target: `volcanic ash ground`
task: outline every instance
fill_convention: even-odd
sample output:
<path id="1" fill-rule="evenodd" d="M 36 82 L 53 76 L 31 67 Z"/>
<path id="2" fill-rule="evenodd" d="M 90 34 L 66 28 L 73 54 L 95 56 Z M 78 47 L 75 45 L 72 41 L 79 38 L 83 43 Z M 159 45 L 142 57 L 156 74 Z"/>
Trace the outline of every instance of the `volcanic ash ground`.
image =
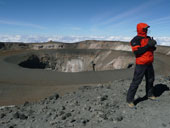
<path id="1" fill-rule="evenodd" d="M 126 101 L 126 96 L 131 80 L 118 80 L 105 84 L 100 84 L 96 86 L 85 86 L 74 92 L 68 93 L 61 97 L 57 93 L 36 103 L 30 103 L 26 101 L 24 105 L 9 107 L 1 107 L 0 112 L 0 128 L 170 128 L 170 93 L 169 89 L 170 85 L 170 77 L 160 77 L 156 77 L 155 84 L 154 92 L 157 97 L 157 101 L 154 101 L 142 98 L 145 94 L 145 81 L 143 81 L 139 88 L 135 98 L 139 100 L 136 101 L 136 107 L 132 109 L 127 106 Z"/>

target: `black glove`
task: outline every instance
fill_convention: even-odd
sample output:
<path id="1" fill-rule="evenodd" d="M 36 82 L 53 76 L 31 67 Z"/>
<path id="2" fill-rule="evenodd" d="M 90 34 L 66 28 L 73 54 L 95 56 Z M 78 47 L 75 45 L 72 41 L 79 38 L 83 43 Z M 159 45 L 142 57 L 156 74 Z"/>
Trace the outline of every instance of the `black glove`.
<path id="1" fill-rule="evenodd" d="M 148 44 L 149 47 L 153 47 L 157 44 L 156 40 L 153 39 L 153 37 L 149 39 Z"/>

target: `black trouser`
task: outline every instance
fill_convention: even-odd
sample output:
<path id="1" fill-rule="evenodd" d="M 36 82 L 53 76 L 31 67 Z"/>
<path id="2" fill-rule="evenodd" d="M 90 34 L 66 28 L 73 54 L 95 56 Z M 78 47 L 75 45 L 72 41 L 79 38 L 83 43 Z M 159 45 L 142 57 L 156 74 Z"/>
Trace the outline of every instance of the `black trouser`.
<path id="1" fill-rule="evenodd" d="M 153 65 L 151 64 L 147 65 L 136 65 L 134 75 L 132 82 L 128 91 L 127 98 L 127 102 L 132 102 L 134 101 L 134 97 L 138 88 L 139 84 L 141 83 L 144 76 L 145 74 L 146 86 L 146 96 L 148 97 L 153 96 L 153 88 L 154 76 L 154 72 Z"/>

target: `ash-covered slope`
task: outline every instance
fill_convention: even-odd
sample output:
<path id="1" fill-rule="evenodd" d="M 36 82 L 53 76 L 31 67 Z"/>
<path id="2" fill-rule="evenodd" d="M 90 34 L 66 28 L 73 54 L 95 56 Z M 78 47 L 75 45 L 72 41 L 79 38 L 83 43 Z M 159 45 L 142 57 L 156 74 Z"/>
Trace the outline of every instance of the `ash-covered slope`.
<path id="1" fill-rule="evenodd" d="M 12 107 L 6 107 L 0 109 L 0 127 L 3 128 L 70 128 L 133 128 L 166 128 L 170 127 L 170 94 L 169 90 L 170 84 L 170 77 L 164 77 L 160 76 L 156 78 L 154 92 L 157 97 L 157 101 L 153 101 L 142 98 L 145 94 L 144 88 L 145 84 L 145 81 L 143 81 L 138 90 L 136 98 L 137 99 L 136 104 L 136 108 L 132 109 L 128 108 L 126 104 L 126 96 L 131 80 L 117 80 L 110 83 L 104 85 L 100 84 L 96 86 L 85 86 L 81 88 L 75 92 L 66 94 L 62 97 L 57 94 L 55 94 L 39 102 L 33 103 L 26 102 L 24 105 Z"/>

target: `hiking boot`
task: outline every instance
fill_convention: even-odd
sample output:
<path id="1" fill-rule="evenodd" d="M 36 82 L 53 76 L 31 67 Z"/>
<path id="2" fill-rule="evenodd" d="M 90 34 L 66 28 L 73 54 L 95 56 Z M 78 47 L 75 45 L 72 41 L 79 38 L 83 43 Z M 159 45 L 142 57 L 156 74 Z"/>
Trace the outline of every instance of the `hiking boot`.
<path id="1" fill-rule="evenodd" d="M 153 100 L 157 99 L 156 98 L 155 96 L 151 96 L 149 97 L 148 98 L 148 99 Z"/>
<path id="2" fill-rule="evenodd" d="M 134 108 L 135 106 L 133 102 L 129 102 L 131 103 L 128 103 L 128 105 L 130 108 Z"/>

